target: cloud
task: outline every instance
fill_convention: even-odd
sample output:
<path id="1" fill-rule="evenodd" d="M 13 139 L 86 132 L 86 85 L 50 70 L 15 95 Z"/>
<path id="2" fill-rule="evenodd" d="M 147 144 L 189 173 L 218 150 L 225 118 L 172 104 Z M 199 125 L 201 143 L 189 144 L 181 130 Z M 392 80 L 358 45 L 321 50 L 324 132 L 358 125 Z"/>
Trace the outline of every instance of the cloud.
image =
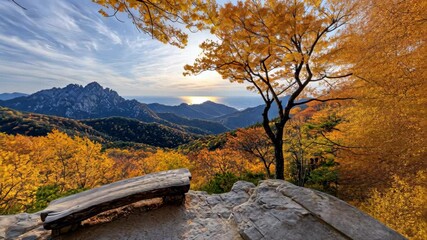
<path id="1" fill-rule="evenodd" d="M 120 22 L 113 18 L 104 18 L 98 12 L 100 6 L 89 1 L 73 0 L 57 0 L 53 1 L 35 0 L 22 2 L 28 10 L 24 11 L 9 1 L 0 1 L 0 8 L 2 12 L 0 19 L 0 92 L 13 91 L 33 92 L 42 89 L 63 86 L 70 83 L 85 84 L 94 81 L 118 91 L 121 95 L 198 95 L 202 94 L 217 95 L 227 95 L 246 94 L 244 86 L 228 83 L 215 73 L 208 73 L 195 77 L 182 77 L 183 65 L 193 62 L 200 52 L 198 46 L 203 39 L 207 38 L 210 34 L 204 32 L 190 35 L 189 47 L 182 49 L 163 44 L 142 33 L 138 32 L 125 15 L 119 16 L 125 23 Z"/>

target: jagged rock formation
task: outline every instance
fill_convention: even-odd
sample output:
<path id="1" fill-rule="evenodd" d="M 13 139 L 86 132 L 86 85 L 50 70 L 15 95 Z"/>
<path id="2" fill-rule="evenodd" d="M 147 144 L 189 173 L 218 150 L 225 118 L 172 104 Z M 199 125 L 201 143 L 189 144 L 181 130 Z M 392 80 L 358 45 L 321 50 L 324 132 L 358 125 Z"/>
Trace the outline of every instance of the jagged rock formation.
<path id="1" fill-rule="evenodd" d="M 369 216 L 335 197 L 314 190 L 298 187 L 290 183 L 279 180 L 267 180 L 261 182 L 258 186 L 245 182 L 237 182 L 229 193 L 210 195 L 204 192 L 189 191 L 186 195 L 186 201 L 184 205 L 166 205 L 150 211 L 138 211 L 134 209 L 127 215 L 110 222 L 99 224 L 88 224 L 75 232 L 61 236 L 61 239 L 255 239 L 290 239 L 294 240 L 307 239 L 406 239 L 400 235 Z M 23 215 L 0 217 L 0 238 L 15 239 L 29 239 L 38 237 L 46 238 L 47 231 L 41 230 L 41 223 L 33 220 L 35 215 Z"/>
<path id="2" fill-rule="evenodd" d="M 3 101 L 1 105 L 18 110 L 58 116 L 76 119 L 80 119 L 97 118 L 115 116 L 132 117 L 147 122 L 155 122 L 159 121 L 159 117 L 144 104 L 139 103 L 135 100 L 127 100 L 119 96 L 117 92 L 107 88 L 105 90 L 99 83 L 94 82 L 84 86 L 74 84 L 70 84 L 64 88 L 56 88 L 40 91 L 25 97 L 17 98 L 7 101 Z"/>

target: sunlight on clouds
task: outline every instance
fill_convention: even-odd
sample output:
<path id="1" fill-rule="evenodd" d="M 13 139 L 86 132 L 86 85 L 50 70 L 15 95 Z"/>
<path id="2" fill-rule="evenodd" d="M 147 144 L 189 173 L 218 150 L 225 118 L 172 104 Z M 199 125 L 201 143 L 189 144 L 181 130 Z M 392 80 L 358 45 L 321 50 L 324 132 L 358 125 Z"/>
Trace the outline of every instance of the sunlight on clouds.
<path id="1" fill-rule="evenodd" d="M 243 85 L 229 83 L 214 72 L 208 72 L 195 76 L 184 77 L 182 73 L 184 64 L 192 64 L 200 52 L 198 45 L 207 38 L 211 37 L 208 32 L 200 32 L 189 35 L 189 44 L 184 50 L 168 45 L 163 44 L 136 30 L 127 16 L 120 16 L 124 23 L 120 22 L 113 18 L 104 18 L 98 12 L 100 6 L 89 1 L 71 0 L 59 0 L 53 1 L 33 0 L 25 2 L 27 11 L 11 6 L 9 1 L 0 1 L 0 9 L 4 10 L 0 16 L 0 78 L 0 88 L 4 91 L 11 91 L 32 92 L 53 87 L 62 87 L 70 83 L 85 84 L 95 81 L 106 87 L 112 88 L 122 95 L 205 96 L 217 95 L 222 96 L 245 95 L 246 91 Z M 207 99 L 194 98 L 194 100 L 188 99 L 188 103 L 196 103 Z M 17 84 L 12 84 L 10 80 L 23 83 L 16 88 Z"/>
<path id="2" fill-rule="evenodd" d="M 184 96 L 179 98 L 184 102 L 188 104 L 200 104 L 209 101 L 215 102 L 219 102 L 220 98 L 219 97 L 209 96 Z"/>

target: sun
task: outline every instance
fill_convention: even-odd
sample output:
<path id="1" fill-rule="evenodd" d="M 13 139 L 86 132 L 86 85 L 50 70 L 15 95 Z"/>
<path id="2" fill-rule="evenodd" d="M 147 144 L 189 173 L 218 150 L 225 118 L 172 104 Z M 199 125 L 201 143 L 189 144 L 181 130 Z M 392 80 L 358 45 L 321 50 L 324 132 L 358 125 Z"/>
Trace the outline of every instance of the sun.
<path id="1" fill-rule="evenodd" d="M 203 103 L 207 101 L 211 101 L 215 102 L 216 101 L 216 97 L 208 96 L 185 96 L 181 98 L 185 103 L 190 104 L 199 104 Z"/>

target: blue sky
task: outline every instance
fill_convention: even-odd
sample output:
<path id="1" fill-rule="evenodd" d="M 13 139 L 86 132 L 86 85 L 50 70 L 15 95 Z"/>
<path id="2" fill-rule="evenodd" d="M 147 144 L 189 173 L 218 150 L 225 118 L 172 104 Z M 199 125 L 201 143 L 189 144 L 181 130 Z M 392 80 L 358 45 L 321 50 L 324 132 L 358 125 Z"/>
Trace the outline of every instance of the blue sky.
<path id="1" fill-rule="evenodd" d="M 27 10 L 20 9 L 10 1 L 0 1 L 0 60 L 0 92 L 21 92 L 30 93 L 43 89 L 55 87 L 62 87 L 72 83 L 84 85 L 95 80 L 105 87 L 113 89 L 125 96 L 204 96 L 227 96 L 254 95 L 245 89 L 244 85 L 229 82 L 222 79 L 217 73 L 209 72 L 196 77 L 184 77 L 182 73 L 184 64 L 191 64 L 200 52 L 198 45 L 205 39 L 211 37 L 208 33 L 202 33 L 190 34 L 189 43 L 186 49 L 181 49 L 160 43 L 148 36 L 138 32 L 126 16 L 118 16 L 124 23 L 120 22 L 113 18 L 104 18 L 98 12 L 100 7 L 89 0 L 18 0 Z"/>

